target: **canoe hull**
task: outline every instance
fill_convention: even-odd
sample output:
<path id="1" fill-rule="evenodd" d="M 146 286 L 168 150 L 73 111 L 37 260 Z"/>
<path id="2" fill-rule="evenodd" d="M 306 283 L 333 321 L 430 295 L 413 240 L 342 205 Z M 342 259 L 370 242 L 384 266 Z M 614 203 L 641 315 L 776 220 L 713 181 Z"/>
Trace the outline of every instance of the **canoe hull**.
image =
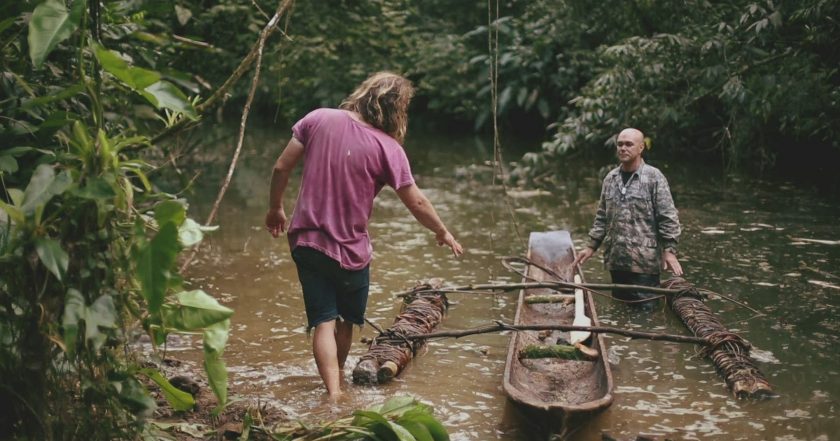
<path id="1" fill-rule="evenodd" d="M 601 334 L 593 334 L 587 345 L 599 352 L 596 361 L 580 361 L 551 358 L 519 360 L 518 354 L 520 349 L 531 344 L 550 344 L 569 341 L 569 332 L 559 331 L 525 331 L 512 334 L 507 354 L 503 387 L 507 396 L 524 413 L 555 433 L 575 424 L 608 407 L 612 402 L 613 379 L 607 359 L 607 348 Z M 530 261 L 551 271 L 547 272 L 529 264 L 525 281 L 551 281 L 557 276 L 563 281 L 572 282 L 579 269 L 573 267 L 575 256 L 573 243 L 567 230 L 546 232 L 535 232 L 530 235 L 528 256 Z M 574 319 L 574 304 L 552 303 L 525 303 L 524 298 L 530 295 L 542 295 L 551 294 L 552 290 L 545 288 L 521 290 L 519 295 L 515 325 L 531 325 L 572 324 Z M 592 294 L 585 293 L 585 312 L 592 320 L 592 326 L 599 326 Z"/>

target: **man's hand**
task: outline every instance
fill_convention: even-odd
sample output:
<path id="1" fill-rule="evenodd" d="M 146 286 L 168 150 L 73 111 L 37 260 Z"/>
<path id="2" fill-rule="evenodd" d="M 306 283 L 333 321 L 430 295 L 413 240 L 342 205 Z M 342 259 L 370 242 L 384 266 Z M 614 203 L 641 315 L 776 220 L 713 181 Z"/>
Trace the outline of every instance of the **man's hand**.
<path id="1" fill-rule="evenodd" d="M 277 209 L 269 209 L 266 215 L 265 221 L 265 225 L 269 233 L 275 238 L 279 237 L 280 233 L 286 231 L 286 226 L 287 218 L 283 208 L 282 207 Z"/>
<path id="2" fill-rule="evenodd" d="M 453 253 L 456 257 L 463 254 L 463 247 L 457 242 L 452 234 L 447 231 L 442 232 L 444 233 L 438 233 L 436 236 L 438 246 L 442 246 L 445 245 L 450 247 Z"/>
<path id="3" fill-rule="evenodd" d="M 663 250 L 663 269 L 669 270 L 676 276 L 683 276 L 683 270 L 675 254 L 667 250 Z"/>
<path id="4" fill-rule="evenodd" d="M 595 251 L 591 247 L 586 247 L 578 254 L 573 264 L 574 266 L 582 264 L 592 257 Z"/>

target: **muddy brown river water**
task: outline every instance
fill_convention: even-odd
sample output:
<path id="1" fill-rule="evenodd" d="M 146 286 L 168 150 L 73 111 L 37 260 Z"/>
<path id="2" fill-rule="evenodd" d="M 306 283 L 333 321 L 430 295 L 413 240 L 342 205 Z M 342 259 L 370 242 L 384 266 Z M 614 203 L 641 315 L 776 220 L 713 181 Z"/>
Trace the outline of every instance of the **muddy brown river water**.
<path id="1" fill-rule="evenodd" d="M 688 279 L 696 285 L 728 295 L 768 315 L 748 320 L 752 312 L 720 299 L 707 302 L 723 322 L 753 343 L 756 362 L 781 397 L 757 402 L 733 400 L 711 364 L 692 345 L 634 340 L 608 334 L 609 356 L 616 384 L 613 405 L 575 430 L 568 439 L 600 439 L 603 432 L 619 439 L 633 439 L 640 434 L 662 439 L 795 440 L 827 440 L 840 438 L 840 246 L 840 198 L 792 183 L 728 176 L 715 167 L 658 160 L 651 159 L 669 178 L 682 221 L 681 260 Z M 337 408 L 324 404 L 324 392 L 311 355 L 298 281 L 285 238 L 273 239 L 263 229 L 271 164 L 289 136 L 284 128 L 251 128 L 242 158 L 217 220 L 220 230 L 212 234 L 187 275 L 194 287 L 201 287 L 235 310 L 225 357 L 233 383 L 257 385 L 264 399 L 275 403 L 296 419 L 317 420 L 373 404 L 395 394 L 409 394 L 432 406 L 455 440 L 528 440 L 536 437 L 507 401 L 501 387 L 508 335 L 490 334 L 435 341 L 392 383 L 374 388 L 345 384 L 347 395 Z M 569 159 L 555 172 L 560 186 L 549 191 L 506 191 L 490 179 L 484 164 L 492 158 L 489 141 L 409 133 L 407 149 L 418 183 L 467 251 L 459 260 L 434 245 L 433 235 L 418 225 L 389 188 L 378 196 L 370 226 L 374 249 L 368 319 L 386 328 L 399 311 L 399 301 L 392 296 L 421 280 L 439 276 L 449 284 L 519 281 L 501 266 L 498 257 L 524 254 L 529 231 L 569 229 L 578 248 L 583 247 L 601 188 L 597 169 L 608 164 L 588 159 Z M 450 294 L 453 304 L 440 329 L 462 329 L 488 324 L 494 320 L 513 321 L 516 294 Z M 597 310 L 604 325 L 654 332 L 687 333 L 680 322 L 668 309 L 643 312 L 597 297 Z M 197 219 L 205 218 L 227 166 L 228 154 L 202 166 L 190 212 Z M 228 133 L 201 149 L 231 151 L 237 127 L 231 127 Z M 598 257 L 584 267 L 590 282 L 609 282 Z M 365 348 L 356 338 L 346 370 L 347 377 Z M 200 341 L 178 355 L 200 358 Z M 360 336 L 373 337 L 375 330 L 366 325 Z M 514 160 L 522 153 L 505 153 Z"/>

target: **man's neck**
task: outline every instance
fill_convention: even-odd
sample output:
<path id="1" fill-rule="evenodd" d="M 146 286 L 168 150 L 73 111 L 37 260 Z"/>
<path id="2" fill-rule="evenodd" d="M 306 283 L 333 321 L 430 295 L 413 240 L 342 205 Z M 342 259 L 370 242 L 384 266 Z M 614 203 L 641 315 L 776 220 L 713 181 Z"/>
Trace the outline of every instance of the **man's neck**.
<path id="1" fill-rule="evenodd" d="M 641 166 L 643 162 L 640 157 L 639 159 L 631 163 L 621 163 L 620 167 L 621 171 L 626 172 L 634 172 L 638 170 Z"/>

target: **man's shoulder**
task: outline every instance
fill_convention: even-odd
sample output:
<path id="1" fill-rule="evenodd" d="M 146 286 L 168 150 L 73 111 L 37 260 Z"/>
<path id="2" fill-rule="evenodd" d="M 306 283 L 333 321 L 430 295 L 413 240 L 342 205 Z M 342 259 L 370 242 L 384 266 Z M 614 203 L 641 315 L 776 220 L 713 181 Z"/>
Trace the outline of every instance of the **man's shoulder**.
<path id="1" fill-rule="evenodd" d="M 665 179 L 664 175 L 660 169 L 645 162 L 643 169 L 643 173 L 647 174 L 658 180 L 659 179 Z"/>
<path id="2" fill-rule="evenodd" d="M 620 171 L 620 165 L 612 168 L 608 171 L 604 177 L 603 181 L 607 181 L 614 178 L 615 176 L 619 175 Z"/>

